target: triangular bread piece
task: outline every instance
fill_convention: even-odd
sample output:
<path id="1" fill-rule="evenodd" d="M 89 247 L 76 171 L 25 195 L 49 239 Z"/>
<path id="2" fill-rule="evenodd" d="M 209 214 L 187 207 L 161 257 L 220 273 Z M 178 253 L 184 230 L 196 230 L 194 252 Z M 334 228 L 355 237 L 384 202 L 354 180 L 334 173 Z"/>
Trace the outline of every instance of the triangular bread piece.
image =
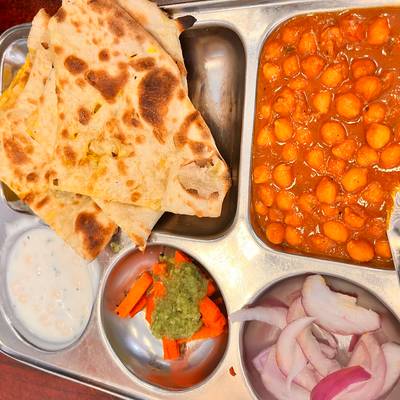
<path id="1" fill-rule="evenodd" d="M 56 189 L 79 193 L 107 201 L 116 201 L 158 210 L 184 214 L 215 217 L 220 215 L 223 200 L 230 185 L 230 178 L 226 164 L 218 152 L 211 134 L 200 113 L 192 106 L 181 80 L 180 72 L 174 61 L 148 32 L 112 0 L 70 0 L 64 2 L 62 7 L 49 22 L 50 45 L 55 65 L 59 119 L 55 156 L 53 182 Z"/>

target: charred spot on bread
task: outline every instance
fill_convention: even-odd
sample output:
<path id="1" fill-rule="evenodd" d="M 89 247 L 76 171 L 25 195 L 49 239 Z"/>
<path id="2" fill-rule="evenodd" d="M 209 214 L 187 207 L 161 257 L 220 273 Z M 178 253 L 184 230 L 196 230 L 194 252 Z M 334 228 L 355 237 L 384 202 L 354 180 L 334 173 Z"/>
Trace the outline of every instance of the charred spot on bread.
<path id="1" fill-rule="evenodd" d="M 71 74 L 76 75 L 77 75 L 84 72 L 88 67 L 87 63 L 81 59 L 73 55 L 70 55 L 65 59 L 64 64 L 66 68 Z"/>
<path id="2" fill-rule="evenodd" d="M 108 49 L 103 49 L 100 51 L 98 56 L 100 61 L 108 61 L 110 58 L 110 53 Z"/>
<path id="3" fill-rule="evenodd" d="M 38 176 L 35 172 L 33 172 L 29 173 L 26 177 L 27 181 L 30 182 L 35 182 L 37 181 L 39 177 Z"/>
<path id="4" fill-rule="evenodd" d="M 143 119 L 154 127 L 153 133 L 159 142 L 164 143 L 164 119 L 168 112 L 168 106 L 172 99 L 179 82 L 175 75 L 168 71 L 162 68 L 155 68 L 151 70 L 143 77 L 138 86 L 139 103 L 140 113 Z"/>
<path id="5" fill-rule="evenodd" d="M 91 85 L 101 93 L 101 94 L 107 101 L 112 102 L 120 91 L 126 84 L 128 80 L 128 73 L 124 70 L 120 72 L 117 76 L 112 76 L 105 70 L 89 70 L 86 75 L 86 79 L 89 83 Z"/>
<path id="6" fill-rule="evenodd" d="M 175 134 L 173 140 L 174 140 L 174 144 L 176 148 L 181 149 L 184 145 L 188 143 L 189 139 L 188 138 L 188 134 L 190 126 L 195 122 L 200 115 L 199 111 L 194 111 L 186 116 L 179 129 Z"/>
<path id="7" fill-rule="evenodd" d="M 91 212 L 81 212 L 77 217 L 75 221 L 74 227 L 76 233 L 82 236 L 85 249 L 90 256 L 94 257 L 103 249 L 104 245 L 104 240 L 109 236 L 110 232 L 110 227 L 104 226 L 98 221 L 97 217 L 98 211 L 97 213 Z"/>
<path id="8" fill-rule="evenodd" d="M 6 155 L 11 161 L 14 164 L 21 164 L 28 163 L 29 159 L 26 153 L 27 152 L 23 145 L 18 141 L 16 136 L 13 136 L 4 138 L 3 143 L 4 148 Z"/>
<path id="9" fill-rule="evenodd" d="M 89 123 L 91 116 L 91 114 L 89 110 L 85 107 L 81 106 L 78 110 L 78 117 L 79 121 L 82 125 L 86 125 Z"/>
<path id="10" fill-rule="evenodd" d="M 67 145 L 63 147 L 63 152 L 65 160 L 68 164 L 75 164 L 76 162 L 76 155 L 74 151 L 71 146 Z"/>
<path id="11" fill-rule="evenodd" d="M 129 63 L 129 65 L 137 71 L 140 72 L 150 70 L 155 67 L 156 63 L 154 58 L 152 57 L 146 57 L 140 58 L 134 57 Z"/>
<path id="12" fill-rule="evenodd" d="M 39 201 L 35 204 L 35 206 L 37 209 L 41 209 L 44 206 L 50 201 L 50 197 L 46 195 L 45 197 L 44 197 Z"/>

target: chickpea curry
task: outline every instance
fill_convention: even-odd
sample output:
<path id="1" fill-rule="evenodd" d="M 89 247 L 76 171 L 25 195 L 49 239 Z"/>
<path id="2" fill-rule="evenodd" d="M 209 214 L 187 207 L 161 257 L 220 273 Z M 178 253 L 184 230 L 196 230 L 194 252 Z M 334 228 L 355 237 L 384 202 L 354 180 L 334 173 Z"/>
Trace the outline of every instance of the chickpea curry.
<path id="1" fill-rule="evenodd" d="M 252 220 L 258 234 L 269 243 L 306 253 L 348 260 L 385 268 L 393 268 L 393 263 L 386 233 L 386 227 L 396 189 L 400 189 L 400 9 L 380 8 L 337 13 L 327 13 L 295 17 L 277 28 L 266 41 L 260 59 L 255 130 L 253 150 L 252 191 Z"/>

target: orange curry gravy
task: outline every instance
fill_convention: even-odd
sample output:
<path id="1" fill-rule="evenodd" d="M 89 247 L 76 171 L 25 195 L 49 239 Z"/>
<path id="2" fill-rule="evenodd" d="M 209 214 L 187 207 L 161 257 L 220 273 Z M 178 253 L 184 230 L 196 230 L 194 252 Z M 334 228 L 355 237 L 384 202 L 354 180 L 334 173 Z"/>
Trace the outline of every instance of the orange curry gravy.
<path id="1" fill-rule="evenodd" d="M 383 8 L 334 13 L 327 13 L 296 17 L 277 28 L 269 37 L 264 46 L 260 59 L 253 157 L 252 184 L 252 219 L 258 233 L 266 242 L 303 252 L 359 262 L 385 268 L 393 268 L 386 232 L 387 218 L 393 204 L 393 193 L 400 183 L 400 9 Z"/>

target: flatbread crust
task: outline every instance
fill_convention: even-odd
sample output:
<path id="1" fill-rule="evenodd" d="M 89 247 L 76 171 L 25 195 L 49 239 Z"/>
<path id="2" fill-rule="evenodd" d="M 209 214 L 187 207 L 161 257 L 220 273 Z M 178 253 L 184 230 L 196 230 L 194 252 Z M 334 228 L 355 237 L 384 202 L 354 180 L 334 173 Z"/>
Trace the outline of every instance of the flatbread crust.
<path id="1" fill-rule="evenodd" d="M 39 40 L 47 23 L 48 18 L 46 14 L 41 12 L 34 21 L 29 42 L 32 50 L 24 66 L 0 101 L 0 180 L 6 184 L 45 222 L 79 254 L 89 260 L 94 259 L 105 247 L 114 233 L 116 226 L 91 199 L 85 196 L 62 192 L 49 189 L 48 178 L 51 171 L 49 153 L 44 147 L 31 137 L 29 133 L 32 129 L 31 124 L 37 120 L 39 107 L 45 91 L 46 79 L 50 74 L 52 67 L 50 62 L 40 54 L 41 45 Z M 44 118 L 40 124 L 49 124 Z"/>
<path id="2" fill-rule="evenodd" d="M 115 201 L 161 211 L 201 216 L 219 217 L 225 195 L 230 186 L 230 178 L 226 164 L 218 152 L 211 134 L 200 114 L 193 106 L 186 94 L 177 65 L 153 37 L 118 5 L 108 0 L 67 0 L 49 23 L 50 43 L 56 74 L 59 120 L 54 163 L 55 189 L 79 193 L 106 201 Z"/>

